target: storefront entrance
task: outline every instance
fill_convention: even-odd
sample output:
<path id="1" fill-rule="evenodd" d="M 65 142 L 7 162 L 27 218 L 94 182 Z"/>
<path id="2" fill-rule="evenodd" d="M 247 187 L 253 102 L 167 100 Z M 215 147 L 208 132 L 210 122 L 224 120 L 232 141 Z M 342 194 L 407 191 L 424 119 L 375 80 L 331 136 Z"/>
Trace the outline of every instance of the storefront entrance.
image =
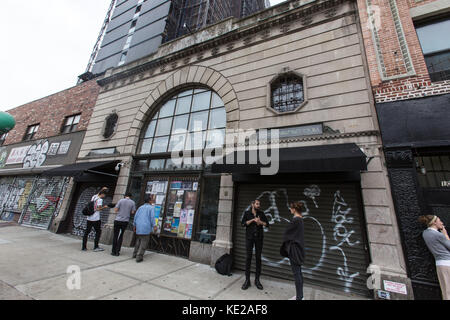
<path id="1" fill-rule="evenodd" d="M 265 213 L 270 223 L 269 228 L 265 231 L 262 255 L 262 274 L 285 279 L 293 279 L 292 273 L 288 259 L 280 256 L 279 251 L 282 241 L 284 231 L 292 216 L 288 208 L 290 201 L 303 201 L 307 210 L 304 214 L 305 232 L 306 262 L 303 268 L 305 282 L 314 285 L 335 288 L 342 291 L 364 295 L 368 295 L 366 270 L 369 264 L 364 227 L 364 221 L 360 195 L 360 187 L 358 183 L 317 183 L 284 184 L 238 183 L 236 190 L 236 202 L 233 227 L 234 231 L 233 245 L 234 267 L 240 270 L 245 270 L 246 251 L 245 246 L 245 228 L 240 224 L 244 211 L 250 208 L 251 201 L 258 198 L 261 203 L 261 208 Z M 254 272 L 255 264 L 253 257 L 252 262 L 252 271 Z"/>

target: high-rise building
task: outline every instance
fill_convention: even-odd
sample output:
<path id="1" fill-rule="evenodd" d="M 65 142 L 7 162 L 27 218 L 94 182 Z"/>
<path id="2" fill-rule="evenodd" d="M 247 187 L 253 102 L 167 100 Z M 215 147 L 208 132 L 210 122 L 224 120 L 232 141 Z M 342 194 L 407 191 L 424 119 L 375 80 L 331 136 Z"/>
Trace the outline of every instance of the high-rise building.
<path id="1" fill-rule="evenodd" d="M 188 34 L 232 16 L 239 18 L 247 16 L 266 8 L 266 0 L 154 0 L 150 1 L 144 0 L 113 0 L 98 41 L 95 47 L 87 71 L 97 75 L 109 68 L 116 67 L 143 57 L 156 51 L 161 44 L 182 36 Z"/>

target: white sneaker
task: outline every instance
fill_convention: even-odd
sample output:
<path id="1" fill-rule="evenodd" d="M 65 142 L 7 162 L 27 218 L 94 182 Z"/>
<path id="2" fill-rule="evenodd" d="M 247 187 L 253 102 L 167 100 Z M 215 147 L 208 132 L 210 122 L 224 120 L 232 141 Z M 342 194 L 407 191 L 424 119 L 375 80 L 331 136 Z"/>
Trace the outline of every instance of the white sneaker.
<path id="1" fill-rule="evenodd" d="M 292 296 L 294 297 L 287 299 L 290 300 L 296 300 L 296 296 Z"/>
<path id="2" fill-rule="evenodd" d="M 97 252 L 104 251 L 104 249 L 100 247 L 96 248 L 92 251 Z"/>

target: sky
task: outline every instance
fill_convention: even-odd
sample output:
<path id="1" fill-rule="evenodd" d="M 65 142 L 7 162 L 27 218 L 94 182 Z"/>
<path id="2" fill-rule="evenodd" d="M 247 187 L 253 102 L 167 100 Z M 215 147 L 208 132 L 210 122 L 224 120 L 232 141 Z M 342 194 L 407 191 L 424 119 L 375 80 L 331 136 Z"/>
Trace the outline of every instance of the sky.
<path id="1" fill-rule="evenodd" d="M 0 37 L 2 41 L 0 53 L 0 111 L 6 111 L 71 87 L 75 86 L 79 76 L 85 72 L 91 54 L 107 12 L 111 0 L 0 0 Z M 270 0 L 272 6 L 286 0 Z"/>

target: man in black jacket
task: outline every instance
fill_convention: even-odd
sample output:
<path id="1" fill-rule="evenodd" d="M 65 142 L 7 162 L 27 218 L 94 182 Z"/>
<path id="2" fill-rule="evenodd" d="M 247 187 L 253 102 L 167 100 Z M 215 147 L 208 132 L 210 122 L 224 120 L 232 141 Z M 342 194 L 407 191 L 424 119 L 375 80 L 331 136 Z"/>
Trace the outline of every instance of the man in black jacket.
<path id="1" fill-rule="evenodd" d="M 263 237 L 264 231 L 263 227 L 267 227 L 269 223 L 263 211 L 260 210 L 260 201 L 255 199 L 252 203 L 251 208 L 244 213 L 242 220 L 242 226 L 246 226 L 246 279 L 242 287 L 243 290 L 247 290 L 250 285 L 250 272 L 253 248 L 255 247 L 256 270 L 255 279 L 255 286 L 262 291 L 263 287 L 259 280 L 261 272 L 261 257 L 263 242 Z"/>

